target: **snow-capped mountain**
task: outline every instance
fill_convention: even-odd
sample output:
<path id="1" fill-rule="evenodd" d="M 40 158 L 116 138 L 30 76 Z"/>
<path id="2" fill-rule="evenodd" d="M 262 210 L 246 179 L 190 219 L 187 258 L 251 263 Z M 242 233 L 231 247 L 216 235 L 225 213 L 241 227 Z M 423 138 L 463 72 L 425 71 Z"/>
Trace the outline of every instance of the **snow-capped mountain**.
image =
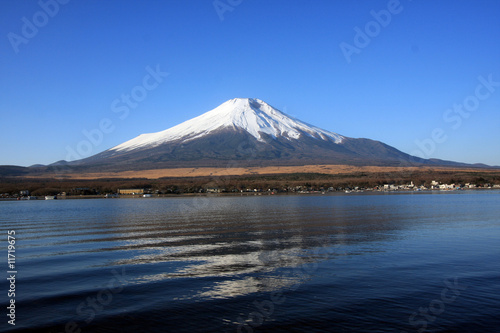
<path id="1" fill-rule="evenodd" d="M 351 138 L 311 125 L 289 116 L 259 99 L 236 98 L 222 104 L 214 109 L 166 130 L 155 133 L 144 134 L 93 156 L 72 162 L 59 161 L 47 166 L 20 167 L 14 166 L 0 166 L 0 176 L 25 176 L 31 173 L 38 176 L 46 174 L 50 178 L 53 174 L 68 173 L 137 171 L 151 169 L 213 167 L 220 168 L 240 168 L 274 166 L 294 166 L 332 164 L 339 165 L 374 166 L 410 166 L 489 167 L 481 164 L 474 165 L 434 159 L 423 159 L 409 155 L 379 141 L 361 138 Z"/>
<path id="2" fill-rule="evenodd" d="M 322 140 L 332 140 L 336 143 L 341 143 L 344 137 L 338 134 L 315 127 L 285 114 L 259 99 L 236 98 L 226 102 L 214 109 L 171 128 L 157 133 L 144 134 L 110 149 L 111 151 L 124 152 L 136 149 L 150 148 L 171 142 L 179 141 L 183 143 L 209 135 L 223 129 L 236 129 L 246 131 L 258 141 L 265 142 L 264 135 L 274 138 L 282 137 L 291 140 L 300 139 L 303 135 Z"/>
<path id="3" fill-rule="evenodd" d="M 412 164 L 449 165 L 446 161 L 426 160 L 411 156 L 381 142 L 368 139 L 355 139 L 316 127 L 289 116 L 259 99 L 236 98 L 222 104 L 214 109 L 166 130 L 160 132 L 141 135 L 96 155 L 69 164 L 83 169 L 102 170 L 136 170 L 179 167 L 241 167 L 275 165 L 340 164 L 359 165 L 387 165 L 396 166 Z"/>

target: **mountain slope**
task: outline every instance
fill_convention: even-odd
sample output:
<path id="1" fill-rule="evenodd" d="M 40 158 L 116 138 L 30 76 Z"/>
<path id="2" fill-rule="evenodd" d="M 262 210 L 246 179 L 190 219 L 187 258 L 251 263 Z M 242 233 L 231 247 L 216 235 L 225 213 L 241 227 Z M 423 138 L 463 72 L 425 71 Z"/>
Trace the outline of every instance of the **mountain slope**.
<path id="1" fill-rule="evenodd" d="M 243 130 L 247 132 L 260 142 L 265 142 L 264 134 L 274 138 L 283 137 L 290 139 L 297 139 L 304 135 L 326 139 L 330 139 L 337 143 L 342 142 L 343 137 L 335 133 L 329 132 L 310 125 L 288 116 L 259 99 L 247 99 L 237 98 L 228 101 L 216 108 L 197 117 L 161 132 L 141 135 L 131 140 L 112 148 L 113 151 L 127 151 L 142 148 L 151 148 L 165 143 L 177 141 L 185 142 L 200 138 L 224 129 Z"/>
<path id="2" fill-rule="evenodd" d="M 75 169 L 119 171 L 177 167 L 188 167 L 211 166 L 216 167 L 243 166 L 292 165 L 321 164 L 340 164 L 386 166 L 423 165 L 439 165 L 443 164 L 461 166 L 467 165 L 460 163 L 422 159 L 411 156 L 381 142 L 368 139 L 357 139 L 348 137 L 316 127 L 289 116 L 258 99 L 236 98 L 223 103 L 219 107 L 164 131 L 141 135 L 101 153 L 85 159 L 69 163 Z"/>

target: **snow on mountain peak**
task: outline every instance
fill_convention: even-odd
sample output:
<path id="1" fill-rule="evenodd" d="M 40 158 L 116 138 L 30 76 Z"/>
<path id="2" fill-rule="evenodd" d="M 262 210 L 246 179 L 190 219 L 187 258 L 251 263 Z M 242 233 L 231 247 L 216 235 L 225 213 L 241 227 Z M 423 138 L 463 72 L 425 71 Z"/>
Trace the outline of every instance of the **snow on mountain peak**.
<path id="1" fill-rule="evenodd" d="M 260 141 L 265 141 L 262 134 L 267 134 L 274 138 L 284 137 L 290 140 L 299 138 L 304 134 L 322 140 L 332 140 L 336 143 L 341 143 L 344 137 L 338 134 L 324 130 L 288 116 L 260 99 L 244 98 L 237 98 L 227 101 L 214 109 L 166 130 L 155 133 L 143 134 L 133 139 L 112 148 L 110 150 L 121 151 L 127 151 L 139 148 L 152 147 L 172 141 L 187 141 L 199 138 L 215 131 L 226 128 L 243 129 Z"/>

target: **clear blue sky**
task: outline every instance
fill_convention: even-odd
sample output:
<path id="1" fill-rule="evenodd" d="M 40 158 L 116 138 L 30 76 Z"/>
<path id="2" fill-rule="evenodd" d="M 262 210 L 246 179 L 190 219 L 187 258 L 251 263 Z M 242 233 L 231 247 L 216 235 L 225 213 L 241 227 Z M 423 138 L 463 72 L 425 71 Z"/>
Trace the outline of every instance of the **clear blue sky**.
<path id="1" fill-rule="evenodd" d="M 205 112 L 234 97 L 257 97 L 279 109 L 306 122 L 349 137 L 366 137 L 384 142 L 408 153 L 420 151 L 420 155 L 464 162 L 500 165 L 500 84 L 484 85 L 478 78 L 500 82 L 500 1 L 434 1 L 426 0 L 376 1 L 220 0 L 216 10 L 213 0 L 135 1 L 60 0 L 57 12 L 53 0 L 42 0 L 50 14 L 45 14 L 38 1 L 2 0 L 0 4 L 0 164 L 29 165 L 37 163 L 48 164 L 68 157 L 68 147 L 75 150 L 81 142 L 87 140 L 82 131 L 98 129 L 103 119 L 107 119 L 106 132 L 91 145 L 91 154 L 98 153 L 143 133 L 160 131 Z M 148 75 L 147 66 L 170 74 L 158 84 L 149 77 L 146 82 L 150 90 L 143 90 L 143 79 Z M 129 95 L 133 91 L 141 100 L 132 108 L 120 101 L 122 94 Z M 371 11 L 378 12 L 383 23 L 376 23 Z M 468 110 L 453 111 L 453 106 L 465 104 Z M 360 30 L 365 34 L 368 28 L 368 41 L 357 35 Z M 432 136 L 435 128 L 442 131 Z M 126 117 L 122 108 L 130 110 Z"/>

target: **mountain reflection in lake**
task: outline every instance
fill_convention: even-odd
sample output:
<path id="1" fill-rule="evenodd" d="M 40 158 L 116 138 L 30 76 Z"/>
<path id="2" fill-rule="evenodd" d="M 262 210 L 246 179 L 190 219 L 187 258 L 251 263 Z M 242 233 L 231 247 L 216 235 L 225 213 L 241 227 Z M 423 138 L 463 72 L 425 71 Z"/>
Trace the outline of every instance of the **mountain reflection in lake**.
<path id="1" fill-rule="evenodd" d="M 491 331 L 500 326 L 496 314 L 500 313 L 500 268 L 495 264 L 500 258 L 499 236 L 500 232 L 500 191 L 439 194 L 416 194 L 207 197 L 140 199 L 75 200 L 16 202 L 0 202 L 1 221 L 3 230 L 15 229 L 18 236 L 18 284 L 16 329 L 64 332 L 70 322 L 83 331 L 170 331 L 174 332 L 299 331 L 315 332 L 346 331 L 376 332 L 426 329 L 430 331 Z M 427 307 L 453 279 L 467 287 L 431 321 L 418 315 L 419 308 Z M 93 307 L 87 303 L 88 297 L 98 299 L 104 300 Z M 123 274 L 120 284 L 113 277 Z"/>

